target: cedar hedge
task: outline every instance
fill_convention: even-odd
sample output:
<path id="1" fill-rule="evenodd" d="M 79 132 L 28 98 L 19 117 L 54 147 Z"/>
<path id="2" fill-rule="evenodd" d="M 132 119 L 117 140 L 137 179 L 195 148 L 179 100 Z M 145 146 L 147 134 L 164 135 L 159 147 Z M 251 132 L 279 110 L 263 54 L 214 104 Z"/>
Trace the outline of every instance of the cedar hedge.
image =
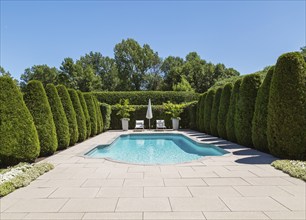
<path id="1" fill-rule="evenodd" d="M 22 95 L 20 91 L 10 77 L 4 76 L 0 78 L 0 150 L 0 164 L 5 165 L 13 165 L 17 164 L 22 161 L 33 162 L 39 154 L 40 150 L 38 135 L 35 127 L 33 119 L 23 100 Z"/>
<path id="2" fill-rule="evenodd" d="M 93 94 L 97 97 L 98 101 L 102 103 L 106 103 L 112 105 L 119 103 L 120 99 L 129 99 L 130 103 L 134 105 L 147 105 L 149 99 L 151 99 L 152 104 L 155 105 L 161 105 L 166 102 L 169 101 L 173 103 L 178 103 L 189 102 L 198 100 L 199 96 L 199 93 L 189 92 L 166 91 L 132 91 L 126 92 L 120 91 L 118 92 L 93 92 Z"/>
<path id="3" fill-rule="evenodd" d="M 205 105 L 205 101 L 207 94 L 208 93 L 204 93 L 201 98 L 199 106 L 200 106 L 199 113 L 199 117 L 198 122 L 199 120 L 198 124 L 199 122 L 199 130 L 203 132 L 205 130 L 204 127 L 204 117 Z"/>
<path id="4" fill-rule="evenodd" d="M 237 142 L 237 140 L 235 132 L 235 120 L 236 106 L 239 99 L 239 92 L 242 80 L 243 79 L 238 79 L 235 83 L 232 91 L 231 94 L 230 102 L 227 116 L 226 125 L 226 131 L 228 140 L 232 141 L 233 142 Z"/>
<path id="5" fill-rule="evenodd" d="M 104 128 L 102 115 L 100 105 L 97 99 L 95 99 L 97 98 L 93 96 L 94 100 L 95 108 L 96 106 L 97 120 L 97 132 L 98 134 L 103 132 L 103 128 Z"/>
<path id="6" fill-rule="evenodd" d="M 197 101 L 193 101 L 193 102 L 188 103 L 184 106 L 183 111 L 180 116 L 181 118 L 180 123 L 180 127 L 182 128 L 195 129 L 197 128 L 196 121 L 197 123 L 196 114 Z"/>
<path id="7" fill-rule="evenodd" d="M 69 145 L 70 138 L 68 121 L 66 117 L 64 109 L 57 91 L 55 86 L 52 84 L 47 84 L 46 88 L 45 88 L 48 99 L 51 109 L 55 125 L 58 143 L 58 149 L 66 149 Z"/>
<path id="8" fill-rule="evenodd" d="M 200 123 L 201 125 L 200 121 L 201 115 L 200 113 L 201 109 L 200 111 L 201 107 L 200 109 L 201 103 L 201 99 L 202 101 L 203 94 L 200 94 L 197 105 L 196 115 L 197 121 L 196 120 L 197 129 L 200 130 Z"/>
<path id="9" fill-rule="evenodd" d="M 269 97 L 270 85 L 274 70 L 274 67 L 271 67 L 268 72 L 263 82 L 258 91 L 256 100 L 254 116 L 253 115 L 252 128 L 252 138 L 253 144 L 255 148 L 261 151 L 268 152 L 267 129 L 268 106 L 269 101 Z"/>
<path id="10" fill-rule="evenodd" d="M 217 129 L 218 121 L 218 116 L 220 101 L 223 88 L 221 88 L 221 87 L 217 89 L 213 102 L 212 106 L 211 115 L 210 128 L 211 134 L 215 136 L 219 136 L 218 133 L 218 127 Z"/>
<path id="11" fill-rule="evenodd" d="M 111 117 L 111 113 L 112 111 L 111 106 L 105 103 L 101 103 L 100 106 L 103 119 L 103 130 L 105 131 L 109 129 L 110 127 Z"/>
<path id="12" fill-rule="evenodd" d="M 255 105 L 256 98 L 258 89 L 261 83 L 260 75 L 256 74 L 251 74 L 245 76 L 242 81 L 239 91 L 239 97 L 238 101 L 236 105 L 235 118 L 234 127 L 235 125 L 235 133 L 238 143 L 244 146 L 253 147 L 252 138 L 252 121 L 254 113 Z"/>
<path id="13" fill-rule="evenodd" d="M 56 128 L 53 119 L 53 117 L 46 93 L 43 86 L 41 82 L 36 80 L 32 80 L 25 86 L 24 91 L 24 100 L 33 118 L 36 129 L 38 134 L 40 145 L 40 156 L 45 156 L 52 155 L 56 150 L 58 146 L 58 142 L 56 132 Z"/>
<path id="14" fill-rule="evenodd" d="M 77 90 L 71 89 L 68 90 L 73 106 L 74 110 L 75 110 L 77 123 L 79 137 L 78 135 L 78 142 L 81 142 L 87 139 L 86 121 L 85 116 L 81 105 L 79 97 L 76 91 Z"/>
<path id="15" fill-rule="evenodd" d="M 278 59 L 275 68 L 270 87 L 268 110 L 268 123 L 267 134 L 269 150 L 274 155 L 281 158 L 296 159 L 306 160 L 306 64 L 301 54 L 297 52 L 282 54 Z"/>
<path id="16" fill-rule="evenodd" d="M 89 136 L 90 138 L 91 132 L 91 126 L 90 117 L 88 111 L 87 105 L 85 100 L 84 97 L 83 93 L 81 91 L 77 91 L 79 98 L 82 108 L 85 118 L 86 122 L 86 130 L 87 134 L 86 135 L 86 140 Z"/>
<path id="17" fill-rule="evenodd" d="M 214 97 L 216 93 L 216 91 L 214 90 L 209 90 L 205 99 L 204 106 L 205 106 L 204 111 L 204 121 L 203 119 L 204 125 L 204 131 L 209 134 L 211 134 L 210 126 L 211 118 L 211 113 Z"/>
<path id="18" fill-rule="evenodd" d="M 70 142 L 69 141 L 71 147 L 73 145 L 78 141 L 78 136 L 79 136 L 78 132 L 78 128 L 75 110 L 74 110 L 72 102 L 68 92 L 65 86 L 63 85 L 59 85 L 55 88 L 57 88 L 58 94 L 61 100 L 68 122 L 69 126 Z"/>
<path id="19" fill-rule="evenodd" d="M 219 108 L 218 117 L 218 122 L 217 127 L 219 136 L 224 139 L 227 139 L 227 133 L 226 129 L 227 119 L 227 115 L 229 110 L 231 94 L 232 93 L 233 85 L 232 83 L 229 83 L 225 85 L 222 91 Z"/>
<path id="20" fill-rule="evenodd" d="M 91 133 L 90 136 L 95 136 L 97 133 L 97 116 L 96 109 L 92 94 L 90 93 L 86 93 L 85 92 L 84 97 L 87 107 L 90 118 L 91 129 Z"/>

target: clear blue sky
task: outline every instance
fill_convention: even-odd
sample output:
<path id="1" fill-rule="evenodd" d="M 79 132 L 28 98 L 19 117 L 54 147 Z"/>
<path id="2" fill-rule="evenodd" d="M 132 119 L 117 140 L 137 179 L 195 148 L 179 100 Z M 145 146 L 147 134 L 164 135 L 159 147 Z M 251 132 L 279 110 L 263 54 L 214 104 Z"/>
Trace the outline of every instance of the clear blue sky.
<path id="1" fill-rule="evenodd" d="M 305 1 L 165 1 L 118 1 L 114 2 L 108 1 L 1 1 L 1 64 L 5 69 L 10 71 L 15 78 L 19 79 L 25 68 L 40 64 L 58 67 L 66 56 L 75 59 L 91 51 L 100 52 L 104 55 L 113 57 L 113 49 L 116 44 L 127 38 L 133 38 L 141 44 L 146 43 L 163 58 L 171 55 L 185 57 L 188 52 L 197 51 L 203 59 L 214 63 L 223 62 L 226 66 L 235 68 L 243 74 L 254 72 L 275 63 L 278 56 L 285 52 L 296 51 L 305 45 Z"/>

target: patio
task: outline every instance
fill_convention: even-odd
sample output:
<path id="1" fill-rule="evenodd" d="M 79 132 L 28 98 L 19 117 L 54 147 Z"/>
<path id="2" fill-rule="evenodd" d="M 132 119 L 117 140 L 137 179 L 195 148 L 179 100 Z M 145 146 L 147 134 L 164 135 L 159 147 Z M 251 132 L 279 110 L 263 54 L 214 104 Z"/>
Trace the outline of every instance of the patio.
<path id="1" fill-rule="evenodd" d="M 116 131 L 108 131 L 50 157 L 44 160 L 56 165 L 53 170 L 43 175 L 26 187 L 17 190 L 0 200 L 1 215 L 0 219 L 114 219 L 254 219 L 305 219 L 305 208 L 306 186 L 304 182 L 275 169 L 269 164 L 277 158 L 270 155 L 252 149 L 246 148 L 218 138 L 189 130 L 180 132 L 194 139 L 207 143 L 213 143 L 232 153 L 227 155 L 216 157 L 205 157 L 197 161 L 175 165 L 159 165 L 149 166 L 120 163 L 102 159 L 83 158 L 83 154 L 97 145 L 109 143 L 119 135 L 128 132 Z"/>

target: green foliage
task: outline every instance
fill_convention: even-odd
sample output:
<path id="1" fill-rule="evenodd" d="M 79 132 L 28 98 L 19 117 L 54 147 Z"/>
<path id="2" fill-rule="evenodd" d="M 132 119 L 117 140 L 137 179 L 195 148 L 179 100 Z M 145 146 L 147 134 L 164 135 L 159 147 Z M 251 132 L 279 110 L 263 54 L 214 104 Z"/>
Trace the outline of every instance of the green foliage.
<path id="1" fill-rule="evenodd" d="M 173 103 L 178 103 L 195 101 L 198 99 L 199 95 L 198 93 L 186 92 L 164 91 L 134 91 L 132 92 L 94 92 L 93 94 L 97 97 L 99 102 L 104 103 L 106 103 L 112 105 L 119 103 L 120 99 L 129 99 L 130 103 L 134 105 L 147 105 L 148 100 L 151 99 L 152 104 L 156 105 L 160 105 L 165 102 L 169 101 Z"/>
<path id="2" fill-rule="evenodd" d="M 183 107 L 184 109 L 185 104 L 174 104 L 169 101 L 167 103 L 163 103 L 163 106 L 166 114 L 170 115 L 173 118 L 175 118 L 180 120 L 180 117 L 179 117 L 182 112 L 183 112 Z"/>
<path id="3" fill-rule="evenodd" d="M 235 133 L 238 143 L 244 146 L 253 147 L 252 138 L 252 121 L 254 113 L 255 107 L 255 103 L 258 89 L 261 83 L 261 79 L 260 75 L 256 74 L 251 74 L 245 76 L 242 81 L 239 91 L 239 98 L 236 106 L 235 117 Z"/>
<path id="4" fill-rule="evenodd" d="M 22 161 L 33 162 L 39 154 L 40 151 L 38 135 L 31 115 L 25 104 L 20 91 L 17 87 L 12 79 L 6 76 L 0 78 L 0 163 L 4 165 L 13 165 Z"/>
<path id="5" fill-rule="evenodd" d="M 51 109 L 55 126 L 56 127 L 56 131 L 58 143 L 58 149 L 65 149 L 69 146 L 70 138 L 69 130 L 69 126 L 64 109 L 57 91 L 55 86 L 52 84 L 48 84 L 45 89 Z"/>
<path id="6" fill-rule="evenodd" d="M 58 144 L 56 133 L 56 128 L 53 120 L 53 116 L 51 110 L 46 93 L 41 82 L 36 80 L 31 80 L 24 89 L 24 100 L 33 118 L 36 129 L 38 134 L 40 145 L 40 156 L 46 156 L 51 155 L 57 150 Z"/>
<path id="7" fill-rule="evenodd" d="M 274 155 L 281 158 L 296 159 L 306 160 L 306 80 L 306 64 L 301 54 L 297 52 L 283 54 L 279 57 L 276 64 L 270 87 L 270 91 L 268 109 L 268 124 L 267 133 L 269 150 Z"/>
<path id="8" fill-rule="evenodd" d="M 195 101 L 188 103 L 184 104 L 183 108 L 183 112 L 181 114 L 180 126 L 181 128 L 196 129 L 197 127 L 197 116 L 196 112 L 197 110 L 197 106 L 198 102 L 196 101 Z"/>
<path id="9" fill-rule="evenodd" d="M 86 138 L 90 137 L 91 133 L 91 123 L 89 114 L 86 102 L 84 98 L 84 96 L 82 92 L 81 91 L 77 91 L 79 98 L 82 108 L 85 118 L 86 122 Z"/>
<path id="10" fill-rule="evenodd" d="M 97 133 L 102 133 L 104 128 L 102 114 L 100 106 L 100 104 L 97 100 L 96 97 L 92 97 L 94 98 L 95 108 L 96 106 L 97 120 Z"/>
<path id="11" fill-rule="evenodd" d="M 212 135 L 217 136 L 218 136 L 218 117 L 220 101 L 222 92 L 222 88 L 218 88 L 215 95 L 212 106 L 211 114 L 210 129 Z"/>
<path id="12" fill-rule="evenodd" d="M 86 124 L 86 120 L 80 100 L 76 90 L 72 89 L 69 89 L 68 91 L 71 99 L 76 116 L 78 131 L 79 136 L 78 137 L 78 142 L 81 142 L 85 140 L 87 136 Z"/>
<path id="13" fill-rule="evenodd" d="M 203 133 L 204 129 L 204 108 L 205 100 L 207 93 L 203 93 L 205 94 L 201 94 L 198 102 L 197 119 L 197 126 L 198 130 L 202 131 Z"/>
<path id="14" fill-rule="evenodd" d="M 233 85 L 232 83 L 227 83 L 224 87 L 221 95 L 219 108 L 218 117 L 218 122 L 217 126 L 218 134 L 221 138 L 226 139 L 227 139 L 227 130 L 226 132 L 227 117 L 229 110 L 231 94 L 232 93 Z"/>
<path id="15" fill-rule="evenodd" d="M 70 146 L 74 145 L 78 140 L 79 135 L 78 131 L 78 127 L 75 110 L 74 110 L 72 102 L 70 97 L 68 91 L 64 85 L 60 85 L 56 87 L 64 109 L 69 126 L 70 142 Z"/>
<path id="16" fill-rule="evenodd" d="M 233 89 L 231 93 L 230 102 L 229 106 L 228 111 L 226 122 L 226 129 L 227 139 L 233 142 L 237 142 L 237 140 L 235 130 L 235 122 L 236 106 L 238 102 L 239 98 L 239 92 L 242 81 L 242 79 L 238 79 L 235 83 Z"/>
<path id="17" fill-rule="evenodd" d="M 115 105 L 118 110 L 117 115 L 118 115 L 122 118 L 129 118 L 130 114 L 130 112 L 132 112 L 136 110 L 130 105 L 129 104 L 129 100 L 127 99 L 120 99 L 119 103 Z"/>
<path id="18" fill-rule="evenodd" d="M 101 103 L 100 106 L 101 111 L 103 119 L 103 130 L 105 131 L 109 129 L 110 127 L 111 119 L 111 115 L 112 111 L 111 106 L 105 103 Z"/>
<path id="19" fill-rule="evenodd" d="M 96 135 L 98 131 L 97 128 L 97 117 L 96 108 L 94 103 L 93 96 L 91 93 L 86 93 L 85 92 L 84 97 L 87 107 L 90 119 L 91 131 L 90 137 Z"/>
<path id="20" fill-rule="evenodd" d="M 290 176 L 298 178 L 305 181 L 306 183 L 306 162 L 304 161 L 285 160 L 275 160 L 271 165 L 275 167 L 275 168 L 283 171 L 284 172 L 289 174 Z"/>
<path id="21" fill-rule="evenodd" d="M 189 82 L 187 80 L 185 76 L 182 76 L 181 78 L 181 82 L 180 82 L 175 85 L 173 85 L 172 90 L 175 91 L 185 91 L 194 92 L 194 90 L 191 86 Z"/>
<path id="22" fill-rule="evenodd" d="M 259 150 L 266 152 L 268 152 L 267 129 L 268 106 L 269 101 L 269 97 L 270 85 L 272 78 L 274 70 L 274 67 L 271 67 L 258 91 L 256 99 L 255 110 L 252 123 L 252 139 L 254 147 Z"/>
<path id="23" fill-rule="evenodd" d="M 210 127 L 211 117 L 212 107 L 214 99 L 216 92 L 215 90 L 209 90 L 205 99 L 205 104 L 204 102 L 205 107 L 204 110 L 204 130 L 206 133 L 211 134 L 211 129 L 210 131 L 211 125 Z"/>

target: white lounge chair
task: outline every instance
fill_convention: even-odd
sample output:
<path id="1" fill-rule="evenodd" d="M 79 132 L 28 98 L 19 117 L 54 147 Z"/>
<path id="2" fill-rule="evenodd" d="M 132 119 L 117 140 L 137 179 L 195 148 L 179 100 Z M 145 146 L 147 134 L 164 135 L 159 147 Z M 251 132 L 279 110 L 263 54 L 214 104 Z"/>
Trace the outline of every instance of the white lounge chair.
<path id="1" fill-rule="evenodd" d="M 164 120 L 156 120 L 156 129 L 166 129 L 165 123 Z"/>
<path id="2" fill-rule="evenodd" d="M 135 130 L 136 129 L 144 129 L 144 120 L 136 120 Z"/>

